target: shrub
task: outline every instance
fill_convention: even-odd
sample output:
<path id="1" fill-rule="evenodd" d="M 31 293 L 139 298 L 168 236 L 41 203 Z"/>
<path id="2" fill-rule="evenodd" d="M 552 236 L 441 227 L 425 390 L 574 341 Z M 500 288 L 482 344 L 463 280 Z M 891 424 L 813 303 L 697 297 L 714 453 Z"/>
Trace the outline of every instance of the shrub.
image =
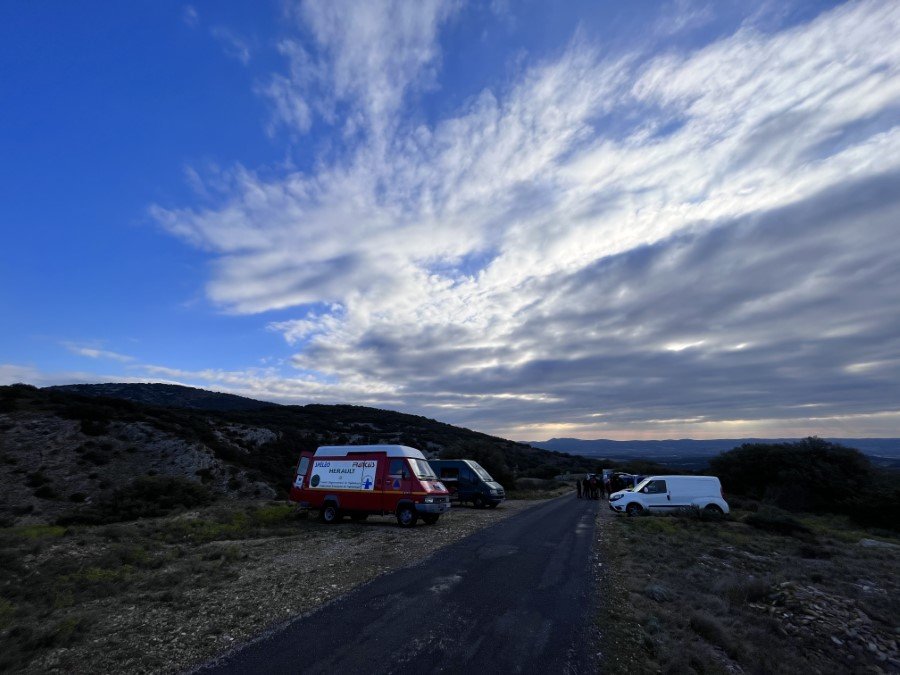
<path id="1" fill-rule="evenodd" d="M 726 629 L 716 618 L 705 612 L 697 612 L 692 615 L 690 619 L 690 627 L 701 637 L 708 642 L 725 650 L 733 658 L 738 656 L 739 650 L 733 639 L 729 635 Z"/>
<path id="2" fill-rule="evenodd" d="M 33 493 L 36 497 L 43 499 L 55 499 L 57 496 L 57 494 L 53 487 L 45 484 L 35 489 Z"/>
<path id="3" fill-rule="evenodd" d="M 79 523 L 98 524 L 135 520 L 139 518 L 164 516 L 180 508 L 191 508 L 210 504 L 214 499 L 213 493 L 205 486 L 180 477 L 156 476 L 137 478 L 127 486 L 119 489 L 93 507 L 77 511 L 60 517 L 57 522 L 61 524 Z"/>
<path id="4" fill-rule="evenodd" d="M 80 425 L 82 433 L 89 436 L 100 436 L 106 433 L 108 426 L 108 420 L 100 419 L 82 419 Z"/>
<path id="5" fill-rule="evenodd" d="M 877 475 L 867 489 L 848 498 L 844 503 L 846 513 L 854 520 L 861 525 L 882 528 L 896 531 L 900 529 L 900 519 L 896 518 L 900 510 L 900 487 L 897 483 L 896 474 L 885 472 Z"/>
<path id="6" fill-rule="evenodd" d="M 763 507 L 758 512 L 752 513 L 745 518 L 744 522 L 753 527 L 767 531 L 790 536 L 799 535 L 808 535 L 812 532 L 807 527 L 780 509 L 768 507 Z"/>
<path id="7" fill-rule="evenodd" d="M 713 586 L 715 593 L 734 605 L 742 605 L 747 602 L 755 602 L 763 599 L 772 592 L 772 580 L 751 576 L 739 576 L 732 574 L 716 580 Z"/>
<path id="8" fill-rule="evenodd" d="M 34 488 L 39 487 L 49 482 L 49 480 L 43 473 L 41 469 L 38 470 L 28 475 L 25 482 L 27 486 Z"/>
<path id="9" fill-rule="evenodd" d="M 867 458 L 858 451 L 816 438 L 808 438 L 795 443 L 757 444 L 745 444 L 710 460 L 710 471 L 720 478 L 726 491 L 774 504 L 781 508 L 793 511 L 819 511 L 845 513 L 850 500 L 870 484 L 875 474 Z"/>

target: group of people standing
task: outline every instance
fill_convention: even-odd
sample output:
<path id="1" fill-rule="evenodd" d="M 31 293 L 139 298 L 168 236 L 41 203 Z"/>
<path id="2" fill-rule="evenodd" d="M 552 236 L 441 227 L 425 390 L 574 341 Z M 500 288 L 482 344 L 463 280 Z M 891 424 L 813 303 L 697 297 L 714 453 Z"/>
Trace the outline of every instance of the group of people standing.
<path id="1" fill-rule="evenodd" d="M 606 497 L 608 492 L 608 487 L 605 483 L 602 477 L 595 474 L 589 474 L 583 479 L 576 479 L 577 498 L 593 499 L 595 500 Z"/>

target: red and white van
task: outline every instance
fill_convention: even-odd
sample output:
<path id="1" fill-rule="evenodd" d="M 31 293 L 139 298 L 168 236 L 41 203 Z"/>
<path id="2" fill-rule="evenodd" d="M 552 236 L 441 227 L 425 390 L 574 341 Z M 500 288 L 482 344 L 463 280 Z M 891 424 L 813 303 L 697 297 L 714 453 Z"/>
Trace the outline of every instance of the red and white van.
<path id="1" fill-rule="evenodd" d="M 321 446 L 312 454 L 302 452 L 290 494 L 290 500 L 319 510 L 322 522 L 334 523 L 346 515 L 360 522 L 370 515 L 395 515 L 400 526 L 412 527 L 420 516 L 427 525 L 436 523 L 440 515 L 450 510 L 449 493 L 438 479 L 421 451 L 410 447 L 398 445 L 360 445 L 356 446 Z"/>

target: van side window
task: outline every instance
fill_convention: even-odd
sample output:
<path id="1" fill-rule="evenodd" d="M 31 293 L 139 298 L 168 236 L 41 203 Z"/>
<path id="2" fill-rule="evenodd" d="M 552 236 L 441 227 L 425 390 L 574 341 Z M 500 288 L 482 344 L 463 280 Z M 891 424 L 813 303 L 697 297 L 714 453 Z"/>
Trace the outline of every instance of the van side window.
<path id="1" fill-rule="evenodd" d="M 655 494 L 666 493 L 667 491 L 666 480 L 655 480 L 649 482 L 646 487 L 648 494 Z"/>
<path id="2" fill-rule="evenodd" d="M 406 463 L 403 459 L 392 459 L 389 466 L 389 474 L 393 476 L 402 476 L 405 478 L 409 476 L 409 474 Z"/>
<path id="3" fill-rule="evenodd" d="M 458 480 L 459 476 L 459 468 L 442 467 L 440 471 L 440 478 L 443 480 Z"/>

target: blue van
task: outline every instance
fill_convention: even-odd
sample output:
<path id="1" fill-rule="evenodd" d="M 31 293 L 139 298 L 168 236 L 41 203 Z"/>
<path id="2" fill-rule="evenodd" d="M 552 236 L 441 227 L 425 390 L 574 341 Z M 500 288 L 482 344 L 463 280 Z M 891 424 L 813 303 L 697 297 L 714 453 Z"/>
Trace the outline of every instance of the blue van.
<path id="1" fill-rule="evenodd" d="M 429 464 L 450 493 L 452 501 L 465 502 L 471 502 L 474 507 L 479 508 L 489 507 L 494 508 L 505 499 L 505 489 L 491 477 L 489 473 L 474 460 L 460 459 L 449 459 L 447 460 L 429 460 Z"/>

